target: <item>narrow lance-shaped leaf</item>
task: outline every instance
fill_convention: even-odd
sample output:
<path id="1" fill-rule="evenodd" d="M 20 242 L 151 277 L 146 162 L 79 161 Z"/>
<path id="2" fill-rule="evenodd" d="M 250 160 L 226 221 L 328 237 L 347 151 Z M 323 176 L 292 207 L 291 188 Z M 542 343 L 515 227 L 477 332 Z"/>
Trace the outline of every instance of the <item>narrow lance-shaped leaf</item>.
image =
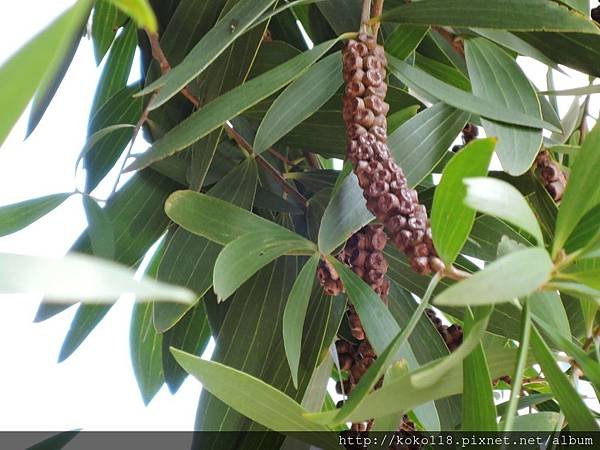
<path id="1" fill-rule="evenodd" d="M 104 0 L 113 4 L 132 18 L 140 28 L 145 28 L 149 31 L 155 33 L 157 32 L 158 26 L 156 17 L 148 0 Z"/>
<path id="2" fill-rule="evenodd" d="M 127 169 L 129 171 L 143 168 L 158 160 L 163 159 L 189 146 L 237 115 L 264 99 L 303 74 L 307 69 L 336 43 L 336 39 L 321 44 L 308 51 L 297 56 L 275 68 L 251 80 L 219 97 L 177 125 L 147 151 L 138 157 Z"/>
<path id="3" fill-rule="evenodd" d="M 85 213 L 88 222 L 87 233 L 89 237 L 93 254 L 96 256 L 108 259 L 113 259 L 115 251 L 114 233 L 110 219 L 106 212 L 94 199 L 87 195 L 83 195 L 82 199 Z"/>
<path id="4" fill-rule="evenodd" d="M 440 102 L 424 110 L 403 124 L 388 136 L 388 147 L 397 164 L 403 168 L 410 186 L 415 186 L 428 176 L 442 159 L 454 141 L 469 119 L 469 113 L 449 106 Z"/>
<path id="5" fill-rule="evenodd" d="M 452 264 L 467 240 L 475 219 L 475 212 L 466 206 L 463 201 L 467 191 L 462 179 L 469 177 L 486 175 L 494 149 L 495 143 L 494 139 L 489 138 L 484 140 L 476 140 L 468 144 L 457 154 L 452 159 L 444 169 L 441 180 L 435 191 L 431 215 L 431 223 L 433 239 L 436 250 L 446 263 Z"/>
<path id="6" fill-rule="evenodd" d="M 480 340 L 471 353 L 463 360 L 463 398 L 462 431 L 497 431 L 496 414 L 491 378 L 484 350 Z M 474 326 L 477 322 L 475 316 L 489 316 L 490 309 L 479 307 L 473 314 L 468 307 L 465 316 L 463 324 L 465 337 L 467 340 L 471 332 L 476 331 Z"/>
<path id="7" fill-rule="evenodd" d="M 514 111 L 534 117 L 541 118 L 540 102 L 531 84 L 515 60 L 495 44 L 483 38 L 470 38 L 465 41 L 465 54 L 472 86 L 473 94 Z M 496 152 L 505 171 L 514 176 L 522 174 L 530 168 L 540 148 L 542 141 L 542 130 L 498 123 L 484 118 L 482 124 L 486 131 L 486 136 L 494 136 L 498 138 Z"/>
<path id="8" fill-rule="evenodd" d="M 214 289 L 219 301 L 225 300 L 230 296 L 257 271 L 278 257 L 286 254 L 291 255 L 311 255 L 316 249 L 315 245 L 301 236 L 285 229 L 275 233 L 270 230 L 244 234 L 224 247 L 215 262 L 213 279 Z"/>
<path id="9" fill-rule="evenodd" d="M 446 0 L 424 0 L 417 2 L 413 2 L 397 7 L 383 14 L 382 20 L 391 22 L 418 25 L 434 25 L 441 26 L 486 28 L 525 31 L 551 31 L 578 32 L 598 34 L 600 30 L 583 16 L 556 2 L 543 0 L 498 0 L 494 1 L 480 0 L 454 0 L 450 2 Z"/>
<path id="10" fill-rule="evenodd" d="M 519 227 L 535 238 L 539 246 L 543 246 L 543 238 L 540 226 L 533 212 L 527 203 L 525 199 L 517 189 L 507 182 L 493 178 L 471 178 L 463 180 L 468 190 L 464 201 L 466 205 L 473 209 L 499 218 Z"/>
<path id="11" fill-rule="evenodd" d="M 95 62 L 99 65 L 112 43 L 120 25 L 126 20 L 126 16 L 111 3 L 107 1 L 100 1 L 95 4 L 92 17 L 91 36 L 93 42 Z"/>
<path id="12" fill-rule="evenodd" d="M 13 204 L 0 207 L 0 236 L 3 236 L 14 233 L 24 228 L 33 223 L 59 206 L 72 194 L 69 193 L 62 193 L 58 194 L 54 194 Z"/>
<path id="13" fill-rule="evenodd" d="M 283 338 L 286 356 L 290 369 L 294 386 L 298 388 L 298 369 L 300 361 L 302 334 L 307 310 L 314 281 L 317 266 L 320 258 L 319 254 L 314 254 L 304 265 L 295 282 L 289 295 L 284 312 L 283 321 Z"/>
<path id="14" fill-rule="evenodd" d="M 439 80 L 423 71 L 389 55 L 388 60 L 391 73 L 412 88 L 429 94 L 453 107 L 501 122 L 535 128 L 545 128 L 552 131 L 561 131 L 557 127 L 535 116 L 531 116 L 502 106 L 449 85 Z"/>
<path id="15" fill-rule="evenodd" d="M 533 350 L 545 376 L 549 383 L 553 393 L 557 399 L 569 425 L 570 431 L 580 431 L 585 432 L 596 431 L 599 429 L 598 424 L 585 403 L 584 403 L 579 394 L 567 377 L 561 370 L 556 361 L 554 356 L 535 326 L 532 328 L 531 341 Z"/>
<path id="16" fill-rule="evenodd" d="M 539 288 L 550 279 L 553 265 L 547 252 L 541 248 L 530 248 L 511 253 L 490 264 L 483 270 L 453 285 L 438 295 L 433 302 L 437 305 L 451 305 L 455 306 L 491 304 L 505 302 L 531 294 Z"/>
<path id="17" fill-rule="evenodd" d="M 287 87 L 273 103 L 267 112 L 257 131 L 254 143 L 254 150 L 258 155 L 274 144 L 296 126 L 321 108 L 336 92 L 342 84 L 342 67 L 341 54 L 337 52 L 321 60 L 312 67 L 303 75 Z"/>
<path id="18" fill-rule="evenodd" d="M 274 431 L 284 432 L 301 431 L 306 433 L 306 438 L 325 449 L 337 449 L 337 436 L 323 433 L 311 435 L 310 432 L 321 432 L 329 430 L 304 418 L 305 409 L 286 394 L 265 383 L 259 379 L 240 371 L 216 362 L 206 361 L 176 349 L 171 349 L 173 355 L 186 371 L 198 379 L 204 388 L 230 406 L 251 419 Z"/>
<path id="19" fill-rule="evenodd" d="M 592 131 L 586 136 L 585 140 L 571 169 L 569 179 L 558 213 L 552 251 L 553 256 L 557 255 L 578 223 L 587 212 L 600 203 L 600 185 L 597 181 L 597 171 L 600 166 L 600 126 L 596 125 Z"/>
<path id="20" fill-rule="evenodd" d="M 89 256 L 73 254 L 60 258 L 30 256 L 11 254 L 0 254 L 0 292 L 7 294 L 20 294 L 43 295 L 49 300 L 66 302 L 84 300 L 96 302 L 114 302 L 121 294 L 133 294 L 138 299 L 162 298 L 173 301 L 191 302 L 196 296 L 189 290 L 145 279 L 137 282 L 134 278 L 135 272 L 118 264 Z"/>
<path id="21" fill-rule="evenodd" d="M 147 94 L 159 88 L 158 94 L 150 101 L 149 109 L 156 109 L 175 95 L 193 79 L 199 75 L 228 47 L 255 22 L 257 18 L 271 6 L 275 0 L 241 0 L 209 30 L 187 55 L 185 59 L 166 74 L 143 89 L 141 95 Z"/>
<path id="22" fill-rule="evenodd" d="M 373 220 L 373 214 L 367 210 L 362 190 L 359 185 L 357 177 L 353 173 L 349 173 L 331 198 L 323 214 L 319 230 L 318 239 L 319 248 L 322 253 L 327 254 L 332 252 L 355 232 L 368 223 Z"/>
<path id="23" fill-rule="evenodd" d="M 84 16 L 88 14 L 92 0 L 80 0 L 30 41 L 0 67 L 0 85 L 4 87 L 0 92 L 0 102 L 3 106 L 0 111 L 0 146 L 33 96 L 47 73 L 54 70 L 68 49 L 73 34 L 79 32 L 79 28 Z"/>

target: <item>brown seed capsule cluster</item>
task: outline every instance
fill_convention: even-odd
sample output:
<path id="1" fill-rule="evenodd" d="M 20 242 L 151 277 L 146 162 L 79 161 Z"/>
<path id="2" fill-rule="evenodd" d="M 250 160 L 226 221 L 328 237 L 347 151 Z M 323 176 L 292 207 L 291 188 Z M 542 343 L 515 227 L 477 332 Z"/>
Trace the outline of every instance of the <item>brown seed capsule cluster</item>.
<path id="1" fill-rule="evenodd" d="M 387 126 L 386 115 L 390 107 L 385 101 L 387 89 L 386 76 L 387 62 L 383 48 L 378 45 L 374 37 L 361 33 L 356 40 L 349 40 L 343 52 L 344 79 L 346 83 L 343 112 L 348 140 L 348 154 L 367 202 L 367 207 L 385 227 L 386 232 L 396 246 L 408 255 L 415 270 L 422 274 L 444 270 L 444 264 L 437 256 L 434 250 L 429 223 L 425 207 L 419 204 L 417 192 L 409 187 L 403 171 L 392 159 L 387 144 Z"/>
<path id="2" fill-rule="evenodd" d="M 553 160 L 549 152 L 544 150 L 537 155 L 536 162 L 536 172 L 542 184 L 553 199 L 557 202 L 561 200 L 566 188 L 567 182 L 567 177 L 560 167 L 557 162 Z"/>
<path id="3" fill-rule="evenodd" d="M 336 296 L 342 293 L 344 289 L 341 281 L 337 272 L 333 266 L 326 260 L 320 260 L 317 270 L 317 275 L 320 283 L 326 295 L 331 296 Z"/>
<path id="4" fill-rule="evenodd" d="M 436 314 L 434 310 L 430 309 L 426 309 L 426 314 L 437 330 L 442 337 L 448 348 L 451 352 L 455 351 L 462 343 L 463 337 L 463 331 L 461 326 L 455 324 L 448 326 L 444 325 L 442 321 Z"/>

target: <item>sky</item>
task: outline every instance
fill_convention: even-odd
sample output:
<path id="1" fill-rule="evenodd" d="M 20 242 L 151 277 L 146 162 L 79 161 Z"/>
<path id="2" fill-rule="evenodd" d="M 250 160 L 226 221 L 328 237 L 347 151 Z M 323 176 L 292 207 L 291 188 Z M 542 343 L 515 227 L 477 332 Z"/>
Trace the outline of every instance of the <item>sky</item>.
<path id="1" fill-rule="evenodd" d="M 201 387 L 196 380 L 189 377 L 175 397 L 164 387 L 147 408 L 143 403 L 137 387 L 129 356 L 129 325 L 132 302 L 119 301 L 77 351 L 63 363 L 57 364 L 58 353 L 74 312 L 74 307 L 45 322 L 32 323 L 40 298 L 17 296 L 0 296 L 0 426 L 0 430 L 59 430 L 79 428 L 87 430 L 190 430 L 193 426 L 196 407 Z M 84 39 L 58 92 L 37 129 L 28 139 L 24 141 L 28 112 L 21 118 L 0 150 L 0 206 L 59 192 L 71 192 L 82 185 L 81 173 L 75 175 L 74 164 L 85 141 L 88 113 L 101 68 L 96 67 L 90 39 Z M 0 252 L 53 256 L 63 255 L 86 225 L 80 197 L 75 195 L 58 208 L 34 224 L 19 232 L 0 239 Z M 66 0 L 20 0 L 6 5 L 0 18 L 0 64 L 73 2 Z M 519 58 L 520 62 L 539 88 L 546 88 L 545 66 L 527 58 Z M 557 86 L 561 89 L 586 85 L 587 76 L 569 71 L 569 76 L 557 74 Z M 110 192 L 115 175 L 113 172 L 94 194 L 102 198 Z M 567 110 L 572 99 L 565 97 L 558 99 L 561 115 Z M 597 116 L 598 104 L 595 98 L 591 106 L 592 115 Z M 139 140 L 133 150 L 143 150 L 145 143 Z M 131 80 L 136 79 L 138 72 L 134 68 Z"/>

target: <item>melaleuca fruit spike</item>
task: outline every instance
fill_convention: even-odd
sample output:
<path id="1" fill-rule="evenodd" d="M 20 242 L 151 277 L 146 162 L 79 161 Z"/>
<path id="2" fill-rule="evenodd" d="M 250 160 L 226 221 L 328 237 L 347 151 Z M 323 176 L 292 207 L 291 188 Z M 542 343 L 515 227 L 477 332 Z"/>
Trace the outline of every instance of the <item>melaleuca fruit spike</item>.
<path id="1" fill-rule="evenodd" d="M 537 155 L 536 162 L 536 172 L 541 182 L 549 194 L 557 204 L 561 200 L 566 188 L 567 182 L 567 177 L 560 167 L 558 163 L 554 161 L 548 151 L 544 150 Z"/>
<path id="2" fill-rule="evenodd" d="M 386 72 L 387 61 L 383 47 L 378 45 L 375 38 L 365 33 L 360 33 L 357 39 L 348 40 L 343 53 L 343 63 L 344 79 L 346 83 L 343 110 L 348 142 L 348 155 L 367 203 L 367 207 L 383 225 L 392 242 L 410 258 L 413 269 L 422 274 L 442 271 L 446 268 L 435 252 L 426 210 L 419 202 L 417 192 L 409 187 L 403 171 L 392 159 L 387 144 L 387 125 L 386 116 L 390 107 L 385 101 L 387 89 Z"/>

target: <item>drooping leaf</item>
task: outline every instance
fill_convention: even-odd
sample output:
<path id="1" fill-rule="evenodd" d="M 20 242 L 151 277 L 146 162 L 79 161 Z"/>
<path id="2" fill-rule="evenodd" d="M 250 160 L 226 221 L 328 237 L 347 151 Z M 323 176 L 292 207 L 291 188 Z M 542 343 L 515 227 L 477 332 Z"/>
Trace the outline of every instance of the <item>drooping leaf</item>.
<path id="1" fill-rule="evenodd" d="M 493 391 L 491 378 L 482 344 L 479 342 L 472 351 L 463 361 L 463 398 L 462 431 L 496 431 L 496 409 L 494 403 Z M 463 325 L 465 338 L 468 339 L 476 323 L 476 316 L 467 308 Z M 475 313 L 477 317 L 489 315 L 489 310 L 480 307 Z"/>
<path id="2" fill-rule="evenodd" d="M 424 0 L 400 6 L 384 13 L 381 20 L 391 22 L 416 25 L 428 25 L 501 29 L 525 31 L 550 31 L 579 32 L 599 34 L 598 27 L 589 21 L 582 15 L 572 11 L 556 2 L 550 2 L 543 0 L 499 0 L 492 2 L 484 0 L 454 0 L 450 2 L 443 0 Z M 537 13 L 531 15 L 532 10 Z"/>
<path id="3" fill-rule="evenodd" d="M 191 191 L 177 191 L 170 196 L 165 205 L 166 214 L 176 223 L 185 229 L 195 234 L 205 237 L 210 240 L 225 245 L 246 233 L 257 232 L 266 232 L 271 231 L 275 233 L 285 232 L 294 234 L 285 228 L 250 212 L 235 206 L 228 202 L 204 194 Z"/>
<path id="4" fill-rule="evenodd" d="M 544 128 L 554 131 L 560 131 L 557 127 L 535 116 L 531 116 L 499 105 L 449 85 L 422 71 L 390 55 L 388 56 L 390 72 L 412 88 L 425 92 L 453 107 L 501 122 L 535 128 Z"/>
<path id="5" fill-rule="evenodd" d="M 325 254 L 331 253 L 354 233 L 373 219 L 372 213 L 367 210 L 362 190 L 354 173 L 349 173 L 330 200 L 324 212 L 322 217 L 318 235 L 319 250 Z"/>
<path id="6" fill-rule="evenodd" d="M 593 208 L 600 203 L 600 187 L 596 181 L 596 174 L 597 168 L 600 164 L 600 153 L 598 149 L 600 145 L 600 126 L 596 126 L 587 136 L 570 171 L 569 182 L 562 199 L 558 214 L 552 250 L 553 256 L 557 255 L 581 219 Z"/>
<path id="7" fill-rule="evenodd" d="M 121 295 L 129 293 L 134 294 L 138 300 L 148 299 L 154 296 L 174 301 L 187 302 L 193 300 L 194 294 L 186 289 L 155 282 L 151 280 L 135 281 L 133 272 L 115 263 L 83 255 L 70 255 L 60 258 L 30 256 L 0 253 L 1 278 L 0 283 L 0 292 L 7 294 L 20 294 L 43 295 L 49 300 L 70 302 L 84 299 L 91 302 L 112 302 Z"/>
<path id="8" fill-rule="evenodd" d="M 493 43 L 483 38 L 472 38 L 465 41 L 465 54 L 474 95 L 503 106 L 515 112 L 522 113 L 529 116 L 541 118 L 540 102 L 531 84 L 514 59 Z M 539 150 L 542 140 L 542 130 L 513 126 L 483 119 L 482 124 L 486 131 L 486 136 L 494 136 L 498 138 L 496 152 L 505 171 L 514 176 L 522 174 L 530 168 Z"/>
<path id="9" fill-rule="evenodd" d="M 103 0 L 108 1 L 114 5 L 132 18 L 140 28 L 145 28 L 154 33 L 158 31 L 158 26 L 156 17 L 148 0 Z"/>
<path id="10" fill-rule="evenodd" d="M 442 103 L 438 103 L 433 106 L 424 110 L 406 122 L 389 135 L 388 146 L 394 159 L 403 169 L 410 186 L 416 186 L 429 174 L 445 155 L 455 139 L 469 119 L 469 114 L 461 110 L 453 108 Z"/>
<path id="11" fill-rule="evenodd" d="M 419 44 L 428 32 L 429 28 L 425 26 L 421 26 L 399 25 L 386 39 L 385 44 L 385 48 L 388 53 L 399 59 L 404 60 L 417 48 Z"/>
<path id="12" fill-rule="evenodd" d="M 194 78 L 201 74 L 218 56 L 253 24 L 259 16 L 263 13 L 273 4 L 274 0 L 240 0 L 209 30 L 187 55 L 183 61 L 160 78 L 144 88 L 140 94 L 147 94 L 160 88 L 159 92 L 151 101 L 149 106 L 151 110 L 159 107 L 176 94 Z"/>
<path id="13" fill-rule="evenodd" d="M 467 192 L 463 179 L 475 176 L 486 176 L 495 145 L 495 139 L 488 138 L 484 140 L 476 140 L 467 145 L 457 154 L 453 158 L 444 169 L 441 180 L 435 191 L 433 206 L 431 210 L 431 225 L 433 238 L 436 250 L 442 259 L 450 265 L 459 253 L 468 237 L 475 218 L 475 212 L 466 206 L 463 202 Z"/>
<path id="14" fill-rule="evenodd" d="M 594 430 L 598 430 L 598 424 L 576 390 L 565 375 L 561 370 L 556 361 L 554 356 L 535 326 L 532 329 L 531 339 L 533 351 L 551 388 L 554 395 L 557 399 L 564 414 L 568 422 L 571 431 L 580 431 L 589 432 Z"/>
<path id="15" fill-rule="evenodd" d="M 60 450 L 66 446 L 70 442 L 79 434 L 80 430 L 76 430 L 72 431 L 67 431 L 56 434 L 28 448 L 27 450 Z"/>
<path id="16" fill-rule="evenodd" d="M 133 61 L 135 51 L 137 47 L 137 39 L 136 28 L 130 23 L 124 27 L 122 32 L 116 39 L 111 48 L 106 62 L 98 83 L 90 112 L 90 123 L 96 114 L 112 96 L 126 87 Z"/>
<path id="17" fill-rule="evenodd" d="M 86 191 L 91 192 L 112 168 L 132 138 L 134 124 L 136 124 L 142 112 L 142 100 L 138 98 L 132 98 L 133 94 L 139 90 L 139 85 L 135 84 L 126 87 L 114 94 L 94 116 L 89 123 L 88 140 L 84 146 L 81 153 L 86 171 Z M 104 133 L 103 129 L 112 131 Z"/>
<path id="18" fill-rule="evenodd" d="M 539 245 L 543 246 L 543 239 L 541 230 L 537 220 L 534 214 L 524 198 L 515 187 L 504 181 L 492 178 L 479 178 L 464 179 L 467 190 L 466 196 L 464 201 L 466 205 L 473 209 L 499 218 L 519 227 L 534 237 Z"/>
<path id="19" fill-rule="evenodd" d="M 13 204 L 0 207 L 0 236 L 3 236 L 14 233 L 30 225 L 62 204 L 72 194 L 66 193 L 54 194 Z"/>
<path id="20" fill-rule="evenodd" d="M 114 233 L 112 227 L 109 216 L 103 208 L 99 206 L 95 199 L 85 195 L 82 198 L 84 209 L 88 223 L 87 232 L 90 242 L 93 255 L 108 259 L 113 259 L 115 251 Z"/>
<path id="21" fill-rule="evenodd" d="M 80 26 L 84 18 L 90 12 L 91 0 L 80 0 L 38 34 L 0 67 L 0 85 L 5 87 L 0 91 L 0 104 L 5 105 L 1 110 L 0 121 L 0 145 L 1 145 L 40 85 L 47 73 L 53 72 L 63 58 L 70 46 L 72 36 L 80 31 Z"/>
<path id="22" fill-rule="evenodd" d="M 184 149 L 217 128 L 225 122 L 267 97 L 303 74 L 305 70 L 309 67 L 334 45 L 337 40 L 332 40 L 319 45 L 270 71 L 251 80 L 221 96 L 204 107 L 176 126 L 144 153 L 137 158 L 127 169 L 129 171 L 143 168 L 155 161 L 165 158 Z"/>
<path id="23" fill-rule="evenodd" d="M 483 270 L 451 286 L 436 297 L 434 301 L 435 305 L 478 305 L 499 303 L 526 296 L 534 292 L 549 280 L 553 266 L 547 251 L 541 248 L 530 248 L 511 253 L 492 263 Z"/>
<path id="24" fill-rule="evenodd" d="M 315 245 L 301 236 L 287 230 L 277 231 L 267 230 L 263 231 L 247 233 L 232 241 L 223 248 L 215 262 L 213 279 L 214 289 L 219 301 L 225 300 L 229 297 L 246 281 L 260 269 L 278 257 L 285 255 L 310 255 L 317 250 Z"/>
<path id="25" fill-rule="evenodd" d="M 308 305 L 314 282 L 315 275 L 319 259 L 319 255 L 315 254 L 306 262 L 299 274 L 290 292 L 283 315 L 283 338 L 286 355 L 295 388 L 298 388 L 298 370 L 300 361 L 302 336 Z"/>
<path id="26" fill-rule="evenodd" d="M 186 371 L 196 377 L 208 391 L 238 411 L 272 430 L 283 432 L 296 431 L 309 432 L 327 431 L 327 428 L 316 424 L 304 418 L 305 409 L 287 395 L 262 381 L 244 372 L 213 361 L 206 361 L 176 349 L 171 349 L 173 355 Z M 322 434 L 307 435 L 306 437 L 316 444 L 325 448 L 336 448 L 336 437 Z"/>
<path id="27" fill-rule="evenodd" d="M 99 65 L 112 44 L 118 29 L 125 19 L 124 14 L 117 9 L 114 5 L 107 1 L 100 1 L 95 4 L 92 16 L 91 34 L 94 50 L 94 55 L 97 66 Z"/>
<path id="28" fill-rule="evenodd" d="M 297 125 L 313 114 L 327 102 L 336 92 L 343 82 L 341 75 L 342 71 L 341 54 L 335 53 L 318 62 L 303 75 L 291 84 L 278 96 L 269 109 L 257 131 L 254 143 L 254 150 L 258 155 L 277 142 Z"/>

